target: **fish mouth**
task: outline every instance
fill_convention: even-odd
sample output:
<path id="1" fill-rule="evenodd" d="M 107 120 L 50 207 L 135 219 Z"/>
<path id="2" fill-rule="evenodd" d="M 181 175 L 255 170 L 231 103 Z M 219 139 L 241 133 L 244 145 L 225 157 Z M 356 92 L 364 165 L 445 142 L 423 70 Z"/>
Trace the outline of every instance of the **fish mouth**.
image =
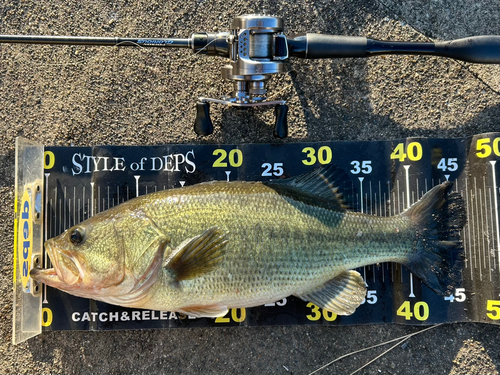
<path id="1" fill-rule="evenodd" d="M 59 288 L 62 286 L 71 286 L 77 283 L 83 276 L 83 271 L 80 262 L 73 256 L 59 249 L 56 250 L 52 245 L 50 240 L 45 243 L 45 250 L 53 266 L 52 268 L 35 268 L 30 271 L 30 276 L 35 280 L 45 284 Z"/>

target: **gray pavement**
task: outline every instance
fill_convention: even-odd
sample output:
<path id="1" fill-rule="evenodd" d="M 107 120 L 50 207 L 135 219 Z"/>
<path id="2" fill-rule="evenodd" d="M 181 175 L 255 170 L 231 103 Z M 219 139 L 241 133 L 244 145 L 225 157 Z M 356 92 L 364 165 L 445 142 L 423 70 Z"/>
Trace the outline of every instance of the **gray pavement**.
<path id="1" fill-rule="evenodd" d="M 196 97 L 218 97 L 231 89 L 229 83 L 219 80 L 223 58 L 193 56 L 186 50 L 172 51 L 128 48 L 0 45 L 0 227 L 2 231 L 0 246 L 1 265 L 0 286 L 0 373 L 58 374 L 237 374 L 307 374 L 340 355 L 419 330 L 414 327 L 388 324 L 344 327 L 286 327 L 191 329 L 116 332 L 49 332 L 16 347 L 11 344 L 14 163 L 14 138 L 20 135 L 48 145 L 215 143 L 275 142 L 272 134 L 273 112 L 267 109 L 241 111 L 212 106 L 215 134 L 206 138 L 197 137 L 192 130 Z M 270 81 L 270 97 L 288 100 L 290 135 L 284 142 L 332 140 L 378 140 L 414 136 L 456 137 L 500 130 L 500 67 L 473 65 L 440 58 L 404 56 L 316 61 L 291 60 L 288 73 Z M 265 12 L 284 17 L 287 35 L 315 32 L 343 35 L 366 35 L 376 39 L 423 41 L 448 39 L 483 34 L 500 34 L 500 2 L 492 0 L 382 1 L 309 0 L 305 1 L 256 1 L 251 7 L 244 1 L 223 2 L 218 0 L 116 1 L 99 0 L 84 2 L 26 0 L 0 3 L 0 34 L 29 34 L 152 37 L 186 37 L 198 31 L 226 30 L 235 15 Z M 499 327 L 487 324 L 446 324 L 409 340 L 363 370 L 362 374 L 498 374 L 500 346 Z M 347 358 L 319 374 L 349 374 L 379 353 L 381 349 Z"/>

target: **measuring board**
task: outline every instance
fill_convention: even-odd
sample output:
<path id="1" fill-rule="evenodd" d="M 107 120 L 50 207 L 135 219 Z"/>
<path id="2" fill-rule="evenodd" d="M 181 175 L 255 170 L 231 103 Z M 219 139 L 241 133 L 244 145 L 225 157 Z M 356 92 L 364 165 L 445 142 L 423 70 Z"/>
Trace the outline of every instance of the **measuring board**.
<path id="1" fill-rule="evenodd" d="M 467 138 L 453 139 L 410 138 L 387 141 L 334 142 L 276 144 L 127 146 L 78 147 L 48 147 L 44 148 L 43 235 L 45 240 L 102 211 L 135 197 L 159 190 L 176 188 L 212 180 L 235 181 L 259 181 L 296 176 L 313 170 L 323 165 L 334 164 L 348 174 L 355 192 L 352 210 L 380 216 L 397 215 L 421 198 L 423 194 L 434 186 L 447 180 L 454 182 L 453 190 L 462 195 L 467 213 L 467 223 L 461 232 L 465 253 L 464 281 L 449 297 L 438 296 L 400 264 L 384 263 L 364 267 L 358 270 L 365 280 L 368 292 L 364 302 L 352 316 L 338 316 L 292 296 L 269 305 L 244 309 L 232 309 L 224 318 L 195 318 L 176 313 L 124 308 L 73 296 L 43 285 L 41 300 L 42 330 L 95 330 L 243 325 L 250 326 L 309 324 L 336 325 L 382 323 L 431 324 L 445 322 L 481 322 L 498 323 L 500 319 L 500 272 L 499 189 L 500 133 L 488 133 Z M 47 267 L 49 260 L 45 254 L 43 264 Z"/>

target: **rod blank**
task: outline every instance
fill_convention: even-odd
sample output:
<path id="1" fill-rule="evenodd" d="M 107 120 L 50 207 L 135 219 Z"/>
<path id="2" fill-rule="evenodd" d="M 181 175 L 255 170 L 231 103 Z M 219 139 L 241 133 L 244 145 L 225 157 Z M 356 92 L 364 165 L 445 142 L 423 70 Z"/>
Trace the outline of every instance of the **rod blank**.
<path id="1" fill-rule="evenodd" d="M 390 54 L 428 55 L 441 56 L 474 63 L 491 64 L 500 64 L 500 36 L 477 36 L 454 40 L 432 43 L 419 43 L 392 41 L 380 41 L 363 37 L 316 34 L 307 34 L 293 39 L 288 39 L 290 56 L 309 59 L 361 57 Z M 0 43 L 47 44 L 113 46 L 133 46 L 179 48 L 191 48 L 195 50 L 204 50 L 208 44 L 209 48 L 204 53 L 212 55 L 228 56 L 228 48 L 226 38 L 228 33 L 212 34 L 203 34 L 195 34 L 190 38 L 184 39 L 162 38 L 140 38 L 96 37 L 9 35 L 0 35 Z"/>
<path id="2" fill-rule="evenodd" d="M 191 39 L 153 38 L 131 38 L 109 37 L 90 37 L 68 36 L 45 36 L 23 35 L 0 35 L 0 43 L 40 44 L 71 45 L 85 45 L 108 46 L 132 46 L 155 47 L 189 48 L 192 47 Z"/>

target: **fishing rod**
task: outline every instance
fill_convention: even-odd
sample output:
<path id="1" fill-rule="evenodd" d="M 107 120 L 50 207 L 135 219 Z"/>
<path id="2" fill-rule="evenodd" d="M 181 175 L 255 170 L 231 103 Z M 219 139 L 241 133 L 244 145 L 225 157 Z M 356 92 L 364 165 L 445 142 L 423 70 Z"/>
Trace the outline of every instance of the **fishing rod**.
<path id="1" fill-rule="evenodd" d="M 50 44 L 112 46 L 133 46 L 163 48 L 181 48 L 192 49 L 194 53 L 229 58 L 229 63 L 222 68 L 222 78 L 233 82 L 233 90 L 231 94 L 220 99 L 201 97 L 196 105 L 197 113 L 193 130 L 199 135 L 209 135 L 214 131 L 209 111 L 211 103 L 240 107 L 275 106 L 275 120 L 274 137 L 285 138 L 288 132 L 287 117 L 288 107 L 283 100 L 267 100 L 266 84 L 273 75 L 285 72 L 285 62 L 290 57 L 310 59 L 367 57 L 386 54 L 409 55 L 429 55 L 446 57 L 473 63 L 488 64 L 500 64 L 500 36 L 475 36 L 454 40 L 438 42 L 417 42 L 383 41 L 356 36 L 341 36 L 309 33 L 293 38 L 287 38 L 284 34 L 284 25 L 282 17 L 252 14 L 234 18 L 229 31 L 216 33 L 194 33 L 187 39 L 157 38 L 85 37 L 59 36 L 40 36 L 0 35 L 0 43 Z"/>

